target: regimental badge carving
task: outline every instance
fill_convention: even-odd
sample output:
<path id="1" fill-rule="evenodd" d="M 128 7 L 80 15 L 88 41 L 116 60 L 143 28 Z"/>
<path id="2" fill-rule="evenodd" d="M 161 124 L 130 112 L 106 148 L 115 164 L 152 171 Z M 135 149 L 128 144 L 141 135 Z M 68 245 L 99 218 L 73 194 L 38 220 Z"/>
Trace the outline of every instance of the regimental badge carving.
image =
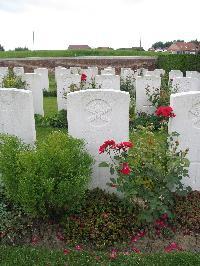
<path id="1" fill-rule="evenodd" d="M 193 124 L 195 127 L 200 129 L 200 100 L 199 102 L 195 104 L 189 112 L 189 114 L 192 120 Z"/>
<path id="2" fill-rule="evenodd" d="M 111 107 L 106 101 L 99 99 L 95 99 L 97 100 L 90 101 L 86 106 L 86 110 L 88 114 L 88 116 L 87 118 L 89 122 L 92 126 L 102 126 L 106 124 L 110 121 L 111 117 L 112 108 Z"/>

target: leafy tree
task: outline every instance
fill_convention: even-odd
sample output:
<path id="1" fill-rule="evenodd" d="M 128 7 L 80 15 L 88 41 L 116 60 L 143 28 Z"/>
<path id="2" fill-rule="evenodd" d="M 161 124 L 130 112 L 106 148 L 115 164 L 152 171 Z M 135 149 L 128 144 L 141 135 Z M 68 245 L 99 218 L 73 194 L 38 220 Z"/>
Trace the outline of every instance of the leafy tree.
<path id="1" fill-rule="evenodd" d="M 164 48 L 164 43 L 161 41 L 159 41 L 155 43 L 152 45 L 152 48 L 156 49 L 161 48 L 161 49 Z"/>
<path id="2" fill-rule="evenodd" d="M 15 48 L 15 51 L 25 51 L 30 50 L 26 47 L 19 47 Z"/>
<path id="3" fill-rule="evenodd" d="M 5 51 L 4 47 L 0 44 L 0 51 Z"/>

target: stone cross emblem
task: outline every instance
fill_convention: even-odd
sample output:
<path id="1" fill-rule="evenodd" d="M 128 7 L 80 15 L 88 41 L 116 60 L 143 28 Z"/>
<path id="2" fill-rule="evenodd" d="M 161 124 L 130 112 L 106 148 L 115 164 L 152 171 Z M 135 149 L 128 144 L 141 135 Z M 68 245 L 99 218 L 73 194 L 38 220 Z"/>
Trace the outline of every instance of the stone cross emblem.
<path id="1" fill-rule="evenodd" d="M 97 100 L 90 101 L 86 106 L 86 111 L 89 113 L 88 118 L 89 123 L 93 126 L 102 126 L 109 122 L 111 118 L 111 113 L 112 109 L 109 104 L 105 101 L 100 99 L 95 99 Z"/>

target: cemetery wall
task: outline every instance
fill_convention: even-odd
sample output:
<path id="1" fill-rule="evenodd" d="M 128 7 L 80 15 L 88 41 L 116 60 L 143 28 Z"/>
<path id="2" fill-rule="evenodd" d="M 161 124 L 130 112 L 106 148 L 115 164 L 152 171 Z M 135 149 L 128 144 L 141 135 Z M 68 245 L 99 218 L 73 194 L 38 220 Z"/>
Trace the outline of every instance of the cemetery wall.
<path id="1" fill-rule="evenodd" d="M 119 74 L 121 68 L 133 68 L 131 69 L 145 68 L 153 71 L 156 67 L 156 63 L 157 57 L 135 57 L 100 57 L 70 58 L 28 58 L 0 59 L 0 67 L 4 66 L 13 67 L 17 67 L 21 66 L 25 68 L 25 72 L 33 72 L 35 68 L 41 68 L 45 67 L 48 68 L 50 72 L 53 72 L 56 66 L 70 67 L 77 66 L 82 67 L 80 68 L 85 68 L 89 66 L 97 66 L 100 70 L 110 66 L 114 67 L 116 70 L 116 74 Z"/>

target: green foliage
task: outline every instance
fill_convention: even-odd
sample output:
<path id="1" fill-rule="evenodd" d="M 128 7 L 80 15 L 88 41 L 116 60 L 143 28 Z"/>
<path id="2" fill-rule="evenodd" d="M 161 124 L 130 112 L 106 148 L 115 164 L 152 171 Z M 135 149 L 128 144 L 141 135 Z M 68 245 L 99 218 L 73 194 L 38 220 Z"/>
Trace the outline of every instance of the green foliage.
<path id="1" fill-rule="evenodd" d="M 26 87 L 26 82 L 24 81 L 22 81 L 22 77 L 20 76 L 16 76 L 11 68 L 10 70 L 9 68 L 9 72 L 8 74 L 3 80 L 2 84 L 4 88 L 10 88 L 25 89 Z"/>
<path id="2" fill-rule="evenodd" d="M 162 68 L 166 70 L 168 72 L 171 70 L 175 70 L 177 69 L 183 71 L 181 72 L 192 71 L 199 71 L 200 73 L 200 55 L 181 55 L 172 54 L 168 55 L 162 55 L 158 56 L 157 64 L 157 68 Z"/>
<path id="3" fill-rule="evenodd" d="M 136 220 L 134 211 L 129 209 L 116 195 L 106 193 L 99 189 L 95 189 L 92 191 L 88 191 L 85 199 L 81 205 L 79 212 L 72 215 L 68 215 L 63 221 L 63 225 L 65 229 L 66 238 L 70 240 L 73 244 L 76 243 L 83 243 L 99 249 L 114 245 L 117 241 L 119 243 L 131 238 L 133 232 L 136 228 L 135 220 Z"/>
<path id="4" fill-rule="evenodd" d="M 138 128 L 140 126 L 144 127 L 148 127 L 151 126 L 152 130 L 155 131 L 161 128 L 162 126 L 161 122 L 163 118 L 155 115 L 149 115 L 145 113 L 138 113 L 137 116 L 133 116 L 133 119 L 130 120 L 129 125 L 131 131 Z"/>
<path id="5" fill-rule="evenodd" d="M 15 51 L 26 51 L 30 50 L 26 47 L 19 47 L 15 48 Z"/>
<path id="6" fill-rule="evenodd" d="M 154 90 L 150 90 L 147 86 L 146 91 L 146 95 L 147 95 L 149 100 L 155 108 L 162 106 L 169 106 L 170 102 L 170 96 L 171 94 L 176 92 L 172 87 L 171 83 L 172 82 L 168 83 L 168 74 L 164 75 L 161 80 L 161 85 L 160 89 L 158 88 L 154 88 Z"/>
<path id="7" fill-rule="evenodd" d="M 82 199 L 89 182 L 91 173 L 92 158 L 85 152 L 83 142 L 60 132 L 54 132 L 47 137 L 43 142 L 39 142 L 35 149 L 22 143 L 15 137 L 1 135 L 0 140 L 0 170 L 5 187 L 7 197 L 17 204 L 20 204 L 24 211 L 34 217 L 41 216 L 49 216 L 59 214 L 76 207 Z"/>
<path id="8" fill-rule="evenodd" d="M 62 128 L 66 128 L 68 127 L 67 120 L 67 111 L 63 110 L 62 110 L 51 116 L 46 116 L 44 117 L 40 115 L 35 115 L 35 119 L 37 127 L 38 126 L 45 127 Z"/>
<path id="9" fill-rule="evenodd" d="M 46 97 L 57 97 L 57 91 L 55 90 L 51 90 L 53 91 L 43 91 L 43 96 Z"/>
<path id="10" fill-rule="evenodd" d="M 175 206 L 174 211 L 176 219 L 176 220 L 181 227 L 181 228 L 185 228 L 194 232 L 200 232 L 200 192 L 198 191 L 194 191 L 190 193 L 185 197 L 177 196 L 176 195 L 175 202 Z"/>
<path id="11" fill-rule="evenodd" d="M 120 81 L 120 90 L 123 91 L 129 92 L 130 96 L 130 97 L 135 99 L 135 91 L 134 80 L 133 78 L 128 76 L 127 78 L 126 76 L 126 79 L 121 78 Z"/>

